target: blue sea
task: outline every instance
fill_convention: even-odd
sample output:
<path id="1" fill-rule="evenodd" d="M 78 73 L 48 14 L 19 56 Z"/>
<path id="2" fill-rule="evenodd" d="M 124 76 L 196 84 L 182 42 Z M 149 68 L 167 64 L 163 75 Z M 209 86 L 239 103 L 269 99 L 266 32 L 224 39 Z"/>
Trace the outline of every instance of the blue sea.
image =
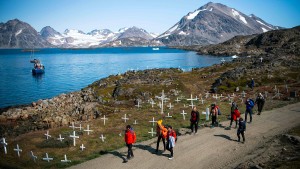
<path id="1" fill-rule="evenodd" d="M 142 70 L 156 68 L 179 68 L 188 71 L 196 67 L 206 67 L 221 62 L 221 57 L 205 56 L 200 56 L 193 52 L 163 47 L 160 47 L 159 50 L 154 50 L 150 47 L 137 47 L 129 48 L 109 48 L 87 49 L 37 49 L 33 54 L 20 49 L 0 49 L 0 107 L 3 107 L 22 104 L 28 104 L 34 101 L 41 99 L 51 98 L 60 94 L 79 90 L 99 79 L 125 72 L 129 70 Z M 40 59 L 45 68 L 45 73 L 41 76 L 33 76 L 31 72 L 33 65 L 30 61 L 32 58 Z M 230 58 L 226 57 L 225 60 L 230 60 Z"/>

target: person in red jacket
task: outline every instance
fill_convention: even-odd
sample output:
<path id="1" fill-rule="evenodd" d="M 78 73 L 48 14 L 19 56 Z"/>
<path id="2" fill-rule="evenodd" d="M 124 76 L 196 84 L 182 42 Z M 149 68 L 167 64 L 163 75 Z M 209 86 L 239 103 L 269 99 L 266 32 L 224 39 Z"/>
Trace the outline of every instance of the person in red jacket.
<path id="1" fill-rule="evenodd" d="M 173 158 L 173 147 L 175 147 L 176 138 L 177 136 L 176 137 L 176 133 L 172 128 L 172 126 L 168 126 L 167 129 L 168 129 L 167 140 L 167 150 L 169 150 L 171 154 L 169 158 L 167 159 L 172 160 Z"/>
<path id="2" fill-rule="evenodd" d="M 135 143 L 136 139 L 136 135 L 134 131 L 133 130 L 130 125 L 128 125 L 126 126 L 125 137 L 125 141 L 128 148 L 128 152 L 127 159 L 128 160 L 134 157 L 132 149 L 133 143 Z"/>

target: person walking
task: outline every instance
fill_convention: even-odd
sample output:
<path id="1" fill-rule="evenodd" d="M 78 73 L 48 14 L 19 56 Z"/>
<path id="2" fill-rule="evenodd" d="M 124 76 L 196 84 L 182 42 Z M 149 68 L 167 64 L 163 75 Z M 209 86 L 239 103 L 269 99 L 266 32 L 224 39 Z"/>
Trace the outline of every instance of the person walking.
<path id="1" fill-rule="evenodd" d="M 231 108 L 231 119 L 229 129 L 231 129 L 232 123 L 234 120 L 236 124 L 235 127 L 236 129 L 237 127 L 237 122 L 238 124 L 237 118 L 241 117 L 240 116 L 240 113 L 238 109 L 238 105 L 234 102 L 233 101 Z"/>
<path id="2" fill-rule="evenodd" d="M 218 109 L 215 104 L 212 104 L 211 107 L 210 115 L 212 120 L 212 124 L 211 127 L 212 128 L 216 127 L 214 126 L 217 125 L 218 110 Z"/>
<path id="3" fill-rule="evenodd" d="M 253 90 L 254 88 L 255 83 L 253 78 L 252 77 L 250 84 L 251 89 Z"/>
<path id="4" fill-rule="evenodd" d="M 168 126 L 167 129 L 168 129 L 167 140 L 167 150 L 171 152 L 169 153 L 171 153 L 169 158 L 167 159 L 172 160 L 174 158 L 173 149 L 175 147 L 176 137 L 177 137 L 176 133 L 173 129 L 172 126 Z"/>
<path id="5" fill-rule="evenodd" d="M 255 104 L 253 100 L 249 98 L 248 98 L 245 103 L 246 105 L 245 118 L 245 122 L 247 122 L 247 117 L 249 113 L 250 119 L 250 124 L 252 122 L 252 118 L 253 110 L 252 110 Z"/>
<path id="6" fill-rule="evenodd" d="M 256 99 L 255 104 L 257 104 L 258 111 L 258 115 L 260 115 L 262 111 L 263 107 L 265 103 L 265 99 L 261 93 L 259 93 Z"/>
<path id="7" fill-rule="evenodd" d="M 190 126 L 192 133 L 195 132 L 194 134 L 196 134 L 198 129 L 199 117 L 199 112 L 198 112 L 196 107 L 193 107 L 192 112 L 191 110 L 191 115 L 190 122 L 191 122 Z"/>
<path id="8" fill-rule="evenodd" d="M 128 152 L 127 159 L 124 161 L 126 162 L 131 159 L 135 157 L 134 156 L 132 149 L 133 143 L 135 143 L 136 139 L 136 135 L 134 131 L 131 127 L 132 126 L 128 125 L 126 126 L 125 137 L 125 141 L 126 145 L 128 148 Z"/>
<path id="9" fill-rule="evenodd" d="M 157 134 L 156 134 L 158 138 L 157 140 L 157 144 L 156 151 L 154 152 L 158 153 L 159 145 L 161 139 L 163 142 L 164 152 L 166 149 L 166 145 L 165 143 L 168 131 L 166 127 L 163 125 L 162 124 L 162 120 L 158 120 L 157 123 L 157 129 L 156 127 Z"/>
<path id="10" fill-rule="evenodd" d="M 240 135 L 242 135 L 243 140 L 243 144 L 245 142 L 245 138 L 246 126 L 246 122 L 242 120 L 244 119 L 242 118 L 240 118 L 239 121 L 239 126 L 237 130 L 238 142 L 240 142 Z"/>

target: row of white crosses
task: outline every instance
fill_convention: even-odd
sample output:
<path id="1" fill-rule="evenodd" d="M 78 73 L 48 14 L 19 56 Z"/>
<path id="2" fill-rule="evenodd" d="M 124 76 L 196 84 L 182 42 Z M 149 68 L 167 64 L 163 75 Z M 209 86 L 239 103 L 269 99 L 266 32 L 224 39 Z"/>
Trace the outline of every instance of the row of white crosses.
<path id="1" fill-rule="evenodd" d="M 4 153 L 7 154 L 7 147 L 6 149 L 7 144 L 4 137 L 3 139 L 2 137 L 2 141 L 1 143 L 3 144 L 4 148 Z M 19 146 L 17 143 L 16 148 L 12 149 L 17 152 L 18 157 L 20 157 L 20 152 L 22 152 L 22 148 L 21 150 Z M 48 155 L 48 153 L 46 153 L 46 157 L 42 158 L 45 161 L 51 162 L 50 161 L 54 159 L 52 157 L 51 159 Z M 36 162 L 37 156 L 36 157 L 32 151 L 30 151 L 30 154 L 29 154 L 31 158 L 32 158 L 34 162 Z M 61 160 L 61 162 L 70 162 L 72 161 L 68 160 L 66 155 L 64 155 L 64 160 Z"/>

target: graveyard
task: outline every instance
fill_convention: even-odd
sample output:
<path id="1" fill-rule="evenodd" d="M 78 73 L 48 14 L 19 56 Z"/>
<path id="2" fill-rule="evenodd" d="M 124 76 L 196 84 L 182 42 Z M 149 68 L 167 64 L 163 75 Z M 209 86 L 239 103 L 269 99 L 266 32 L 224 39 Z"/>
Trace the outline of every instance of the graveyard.
<path id="1" fill-rule="evenodd" d="M 196 68 L 191 71 L 185 72 L 178 68 L 129 71 L 123 74 L 113 75 L 95 82 L 80 91 L 61 95 L 55 98 L 38 101 L 29 105 L 2 110 L 0 121 L 1 127 L 1 152 L 0 165 L 9 168 L 65 168 L 109 153 L 124 146 L 124 131 L 127 124 L 132 125 L 137 135 L 137 142 L 142 142 L 156 137 L 156 121 L 162 119 L 164 124 L 172 125 L 174 129 L 178 131 L 179 136 L 187 134 L 187 130 L 180 131 L 189 127 L 190 114 L 192 106 L 196 106 L 200 114 L 200 129 L 211 126 L 207 116 L 206 109 L 213 103 L 219 105 L 222 113 L 217 120 L 226 121 L 230 113 L 230 106 L 232 101 L 236 101 L 242 114 L 245 110 L 244 100 L 249 97 L 255 99 L 258 93 L 262 93 L 266 99 L 264 110 L 270 110 L 300 101 L 298 94 L 300 86 L 299 66 L 290 67 L 286 64 L 287 60 L 283 57 L 271 58 L 266 57 L 262 60 L 257 56 L 250 57 L 242 57 L 232 61 L 203 68 Z M 252 77 L 255 81 L 255 86 L 253 90 L 248 85 Z M 299 57 L 291 61 L 293 65 L 299 65 Z"/>

